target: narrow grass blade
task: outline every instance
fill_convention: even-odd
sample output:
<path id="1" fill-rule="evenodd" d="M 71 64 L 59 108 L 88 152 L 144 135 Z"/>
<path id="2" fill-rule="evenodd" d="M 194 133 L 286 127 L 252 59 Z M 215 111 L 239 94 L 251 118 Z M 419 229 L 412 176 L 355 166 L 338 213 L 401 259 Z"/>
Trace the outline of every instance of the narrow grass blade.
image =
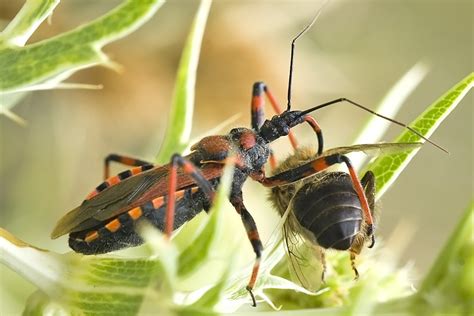
<path id="1" fill-rule="evenodd" d="M 409 125 L 426 137 L 430 137 L 442 122 L 459 103 L 470 90 L 474 84 L 474 73 L 470 73 L 467 77 L 463 79 L 449 90 L 431 105 L 416 119 Z M 393 183 L 417 152 L 419 148 L 406 152 L 382 156 L 378 158 L 373 162 L 367 166 L 366 170 L 371 170 L 375 173 L 377 189 L 377 198 L 381 197 L 392 183 Z M 394 142 L 406 143 L 407 142 L 424 142 L 420 137 L 408 131 L 405 131 L 396 138 Z"/>
<path id="2" fill-rule="evenodd" d="M 170 116 L 167 129 L 166 134 L 156 159 L 159 164 L 167 163 L 173 153 L 181 153 L 188 145 L 191 133 L 194 104 L 194 100 L 196 76 L 202 40 L 207 19 L 211 4 L 211 0 L 202 0 L 192 26 L 191 31 L 188 36 L 181 58 L 176 79 Z"/>

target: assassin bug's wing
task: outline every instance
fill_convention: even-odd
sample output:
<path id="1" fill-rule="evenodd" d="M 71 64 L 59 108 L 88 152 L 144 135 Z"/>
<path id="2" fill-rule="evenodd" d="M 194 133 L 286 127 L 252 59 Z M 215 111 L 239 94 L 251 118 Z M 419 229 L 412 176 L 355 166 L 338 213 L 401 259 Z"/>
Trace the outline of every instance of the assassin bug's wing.
<path id="1" fill-rule="evenodd" d="M 105 220 L 115 216 L 130 205 L 130 199 L 147 191 L 154 183 L 163 179 L 169 169 L 169 165 L 153 169 L 128 178 L 115 185 L 111 186 L 90 199 L 84 201 L 81 205 L 64 215 L 58 222 L 51 235 L 53 239 L 68 233 L 88 228 L 88 225 L 92 227 Z"/>
<path id="2" fill-rule="evenodd" d="M 322 269 L 321 254 L 322 248 L 308 239 L 303 232 L 304 228 L 300 226 L 292 213 L 290 213 L 283 227 L 283 235 L 286 248 L 290 275 L 295 282 L 297 282 L 307 290 L 315 292 L 320 288 L 322 281 Z"/>
<path id="3" fill-rule="evenodd" d="M 166 195 L 168 190 L 169 176 L 170 165 L 165 165 L 144 172 L 126 179 L 121 182 L 109 187 L 92 198 L 83 202 L 80 206 L 72 210 L 59 220 L 51 235 L 53 239 L 69 233 L 89 229 L 104 221 L 108 220 L 114 217 L 155 198 Z M 201 171 L 206 179 L 214 179 L 221 176 L 222 170 L 222 165 L 216 164 L 204 166 Z M 178 172 L 177 183 L 177 190 L 189 187 L 195 186 L 193 179 L 181 172 Z"/>
<path id="4" fill-rule="evenodd" d="M 381 155 L 386 154 L 397 153 L 412 150 L 420 147 L 424 143 L 418 142 L 411 143 L 387 143 L 365 144 L 359 144 L 357 145 L 340 147 L 329 149 L 323 152 L 322 156 L 327 156 L 335 154 L 347 154 L 353 152 L 363 152 L 370 155 Z"/>

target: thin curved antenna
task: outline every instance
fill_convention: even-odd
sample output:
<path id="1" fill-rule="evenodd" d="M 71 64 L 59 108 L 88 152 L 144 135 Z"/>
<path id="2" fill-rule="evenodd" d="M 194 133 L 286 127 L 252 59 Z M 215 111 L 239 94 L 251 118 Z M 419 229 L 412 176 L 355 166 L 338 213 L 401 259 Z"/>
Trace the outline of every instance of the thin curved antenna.
<path id="1" fill-rule="evenodd" d="M 425 137 L 420 133 L 406 124 L 380 114 L 368 108 L 349 99 L 345 98 L 338 98 L 340 99 L 333 100 L 316 106 L 306 110 L 300 112 L 300 116 L 303 116 L 312 112 L 331 105 L 343 102 L 349 103 L 361 109 L 381 118 L 389 121 L 395 124 L 405 128 L 431 144 L 444 152 L 450 154 L 447 150 L 442 147 L 429 139 Z"/>
<path id="2" fill-rule="evenodd" d="M 330 0 L 326 0 L 317 12 L 309 24 L 306 25 L 293 39 L 291 43 L 291 53 L 290 58 L 289 77 L 288 83 L 287 102 L 287 110 L 288 112 L 291 108 L 291 92 L 292 84 L 293 70 L 293 66 L 295 46 L 295 42 L 311 28 L 316 21 L 320 15 L 323 9 Z"/>

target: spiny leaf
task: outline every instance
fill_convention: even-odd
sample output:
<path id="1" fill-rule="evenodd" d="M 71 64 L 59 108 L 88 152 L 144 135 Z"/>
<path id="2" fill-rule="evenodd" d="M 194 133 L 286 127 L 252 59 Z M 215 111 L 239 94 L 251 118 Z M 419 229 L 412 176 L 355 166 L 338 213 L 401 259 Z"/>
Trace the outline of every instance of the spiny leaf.
<path id="1" fill-rule="evenodd" d="M 101 52 L 101 47 L 128 34 L 137 28 L 150 18 L 162 4 L 162 0 L 128 0 L 103 16 L 87 24 L 70 31 L 46 40 L 23 47 L 15 46 L 3 46 L 0 50 L 0 92 L 5 93 L 12 93 L 27 86 L 45 82 L 60 82 L 77 70 L 99 64 L 111 64 L 107 56 Z M 21 22 L 15 24 L 22 27 L 23 31 L 19 31 L 19 34 L 24 34 L 26 29 L 30 30 L 33 27 L 27 28 Z M 15 32 L 11 31 L 7 34 L 15 35 Z M 8 43 L 7 39 L 4 39 L 4 44 Z"/>
<path id="2" fill-rule="evenodd" d="M 472 87 L 474 84 L 474 73 L 471 73 L 449 90 L 430 106 L 416 119 L 409 125 L 426 137 L 429 137 L 449 114 L 459 103 Z M 387 189 L 396 179 L 402 171 L 418 151 L 420 149 L 415 149 L 407 152 L 381 156 L 367 166 L 366 170 L 371 170 L 375 173 L 377 189 L 377 198 L 383 195 Z M 405 131 L 398 136 L 394 142 L 398 142 L 402 143 L 423 141 L 420 137 L 409 131 Z"/>
<path id="3" fill-rule="evenodd" d="M 20 11 L 4 30 L 0 35 L 0 47 L 10 45 L 23 46 L 33 33 L 46 18 L 51 15 L 56 6 L 59 4 L 60 0 L 44 0 L 40 1 L 36 0 L 27 0 Z"/>
<path id="4" fill-rule="evenodd" d="M 210 9 L 211 0 L 202 0 L 189 34 L 181 57 L 174 89 L 172 105 L 166 134 L 156 159 L 160 164 L 169 162 L 170 157 L 175 153 L 180 153 L 187 147 L 191 133 L 194 104 L 194 95 L 197 69 L 199 58 L 201 44 L 208 14 Z"/>

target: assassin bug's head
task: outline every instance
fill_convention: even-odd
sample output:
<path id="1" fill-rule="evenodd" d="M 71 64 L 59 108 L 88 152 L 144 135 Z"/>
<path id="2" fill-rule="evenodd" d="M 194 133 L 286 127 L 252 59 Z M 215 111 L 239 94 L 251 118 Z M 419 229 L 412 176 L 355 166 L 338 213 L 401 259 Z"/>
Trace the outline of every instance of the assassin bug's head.
<path id="1" fill-rule="evenodd" d="M 258 134 L 268 143 L 273 141 L 283 136 L 287 136 L 291 128 L 304 122 L 305 121 L 304 116 L 302 111 L 284 111 L 282 114 L 274 116 L 271 120 L 266 120 L 260 128 Z"/>

